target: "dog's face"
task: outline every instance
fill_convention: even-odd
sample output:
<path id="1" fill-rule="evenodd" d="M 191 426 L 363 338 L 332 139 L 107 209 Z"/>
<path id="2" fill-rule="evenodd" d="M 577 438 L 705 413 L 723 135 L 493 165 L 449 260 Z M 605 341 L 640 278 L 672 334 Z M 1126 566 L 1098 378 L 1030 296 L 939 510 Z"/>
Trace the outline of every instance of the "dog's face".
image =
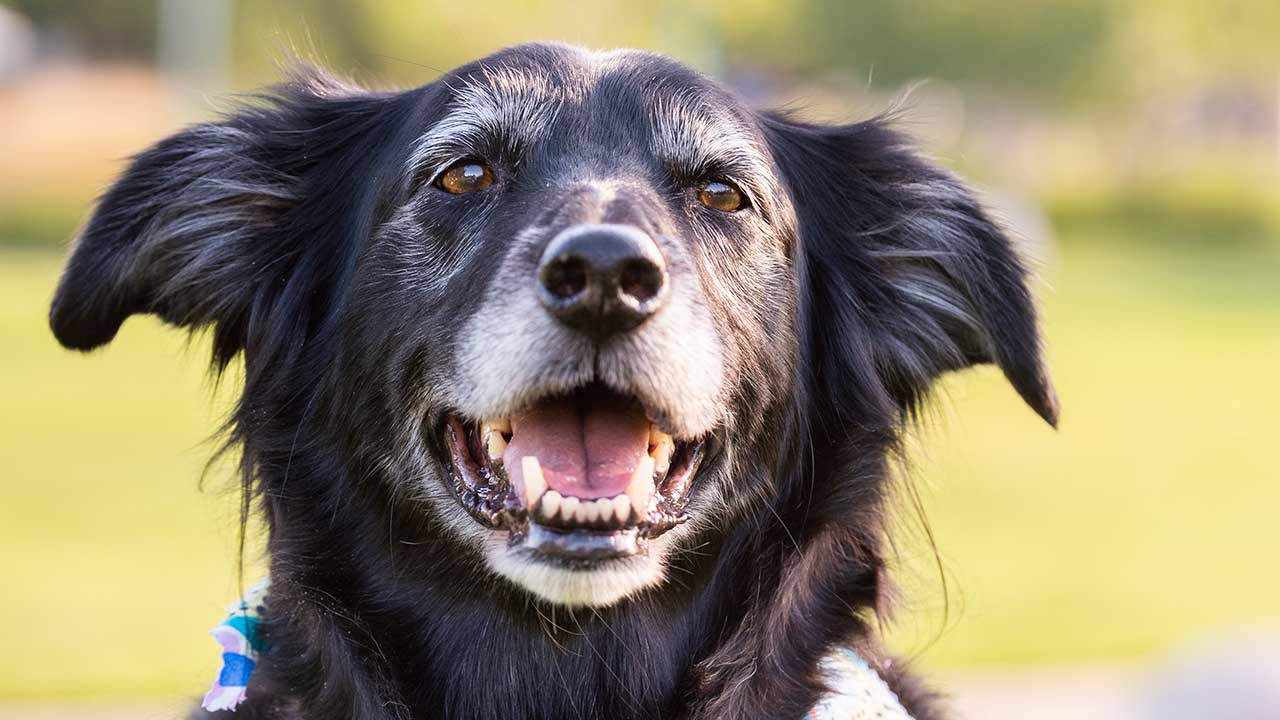
<path id="1" fill-rule="evenodd" d="M 549 601 L 604 604 L 661 581 L 669 546 L 696 528 L 716 521 L 733 489 L 724 470 L 736 444 L 755 433 L 775 389 L 760 378 L 788 376 L 795 345 L 791 212 L 758 123 L 730 95 L 678 64 L 645 53 L 513 52 L 454 72 L 442 79 L 443 95 L 405 161 L 412 188 L 376 235 L 360 268 L 349 320 L 362 324 L 381 314 L 376 325 L 359 333 L 349 356 L 363 364 L 350 374 L 385 378 L 408 366 L 423 369 L 389 397 L 410 400 L 402 416 L 423 418 L 402 435 L 401 456 L 421 456 L 420 470 L 403 476 L 455 534 L 477 546 L 492 569 Z"/>
<path id="2" fill-rule="evenodd" d="M 544 601 L 605 606 L 663 582 L 670 557 L 768 504 L 776 491 L 776 464 L 801 436 L 840 437 L 843 428 L 891 433 L 939 372 L 995 360 L 1041 415 L 1055 413 L 1020 265 L 1002 234 L 950 176 L 918 160 L 878 123 L 826 129 L 752 111 L 710 81 L 670 60 L 640 52 L 597 53 L 541 44 L 504 51 L 411 92 L 377 95 L 340 86 L 298 83 L 273 106 L 184 132 L 143 155 L 106 197 L 81 239 L 54 303 L 53 328 L 67 345 L 89 349 L 110 339 L 126 315 L 146 311 L 190 327 L 213 324 L 219 361 L 244 350 L 248 377 L 239 433 L 259 474 L 307 472 L 297 449 L 336 456 L 355 493 L 371 478 L 410 503 L 463 552 Z"/>

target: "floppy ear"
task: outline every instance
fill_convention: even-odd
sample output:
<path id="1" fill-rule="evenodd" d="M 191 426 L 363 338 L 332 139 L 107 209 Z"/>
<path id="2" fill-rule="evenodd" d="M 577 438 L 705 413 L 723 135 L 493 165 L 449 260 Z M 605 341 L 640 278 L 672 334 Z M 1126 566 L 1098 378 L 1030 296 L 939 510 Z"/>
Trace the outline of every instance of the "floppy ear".
<path id="1" fill-rule="evenodd" d="M 313 322 L 322 282 L 330 279 L 346 235 L 353 230 L 345 212 L 361 201 L 360 188 L 343 185 L 373 153 L 361 145 L 385 96 L 350 88 L 311 72 L 280 87 L 258 107 L 247 108 L 220 122 L 198 125 L 175 134 L 137 156 L 101 200 L 75 244 L 52 303 L 49 322 L 56 337 L 66 347 L 88 351 L 110 341 L 128 315 L 152 312 L 171 324 L 193 328 L 214 325 L 215 358 L 224 363 L 249 342 L 251 332 L 267 332 L 263 316 L 282 302 L 292 302 L 290 321 L 304 327 Z"/>
<path id="2" fill-rule="evenodd" d="M 987 215 L 968 188 L 953 175 L 915 155 L 905 138 L 878 119 L 846 126 L 812 126 L 772 114 L 765 118 L 766 137 L 791 189 L 798 217 L 802 282 L 808 295 L 811 360 L 819 387 L 832 393 L 833 412 L 851 400 L 872 403 L 883 397 L 905 410 L 916 408 L 937 375 L 979 363 L 996 363 L 1026 402 L 1051 425 L 1057 425 L 1058 404 L 1041 352 L 1035 307 L 1027 285 L 1027 270 L 1004 232 Z"/>

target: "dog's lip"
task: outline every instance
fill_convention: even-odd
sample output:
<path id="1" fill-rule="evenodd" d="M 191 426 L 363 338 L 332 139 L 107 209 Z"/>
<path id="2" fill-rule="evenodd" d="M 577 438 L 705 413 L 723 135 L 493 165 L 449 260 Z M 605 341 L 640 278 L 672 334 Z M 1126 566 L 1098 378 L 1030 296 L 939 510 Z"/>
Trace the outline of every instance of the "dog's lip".
<path id="1" fill-rule="evenodd" d="M 459 412 L 444 413 L 439 424 L 446 457 L 444 464 L 449 487 L 458 503 L 481 525 L 510 532 L 510 543 L 553 559 L 577 562 L 590 562 L 642 552 L 645 542 L 670 530 L 688 520 L 686 508 L 690 490 L 708 452 L 710 437 L 676 440 L 668 471 L 656 478 L 649 492 L 650 498 L 644 512 L 632 511 L 624 522 L 611 518 L 582 521 L 582 517 L 547 511 L 546 502 L 554 495 L 560 501 L 569 500 L 550 490 L 538 498 L 531 508 L 514 490 L 500 464 L 491 461 L 480 436 L 481 429 L 488 427 L 484 422 L 466 419 Z M 598 502 L 614 501 L 620 507 L 623 496 L 602 498 Z"/>

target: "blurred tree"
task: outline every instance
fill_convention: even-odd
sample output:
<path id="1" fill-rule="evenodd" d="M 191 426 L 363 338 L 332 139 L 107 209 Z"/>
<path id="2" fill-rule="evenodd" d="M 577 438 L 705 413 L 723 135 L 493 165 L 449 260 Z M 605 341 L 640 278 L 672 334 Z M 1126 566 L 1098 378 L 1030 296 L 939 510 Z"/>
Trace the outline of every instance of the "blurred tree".
<path id="1" fill-rule="evenodd" d="M 532 39 L 556 39 L 597 47 L 640 46 L 671 52 L 711 72 L 733 66 L 808 76 L 833 72 L 892 88 L 917 78 L 936 77 L 973 89 L 986 89 L 1038 103 L 1106 101 L 1212 81 L 1224 75 L 1273 81 L 1280 64 L 1280 2 L 1270 0 L 971 0 L 961 3 L 944 0 L 799 0 L 789 3 L 755 0 L 638 3 L 631 0 L 494 0 L 482 5 L 459 3 L 391 3 L 380 0 L 280 0 L 270 3 L 233 0 L 235 61 L 239 83 L 247 87 L 277 75 L 273 64 L 290 53 L 312 58 L 343 72 L 394 82 L 420 82 L 432 72 L 511 44 Z M 157 0 L 14 0 L 13 8 L 31 18 L 47 37 L 95 57 L 122 57 L 151 60 L 156 56 Z"/>
<path id="2" fill-rule="evenodd" d="M 340 72 L 348 73 L 358 69 L 378 69 L 383 63 L 378 54 L 387 39 L 372 32 L 372 21 L 363 3 L 352 0 L 280 0 L 268 3 L 234 0 L 235 52 L 239 72 L 248 76 L 249 84 L 261 82 L 261 76 L 277 76 L 275 65 L 293 55 L 318 62 Z M 410 16 L 416 3 L 380 3 L 402 17 Z"/>
<path id="3" fill-rule="evenodd" d="M 82 0 L 13 0 L 9 5 L 18 12 L 28 17 L 58 46 L 94 57 L 152 60 L 155 54 L 157 18 L 155 0 L 113 0 L 109 2 L 86 2 Z"/>
<path id="4" fill-rule="evenodd" d="M 784 42 L 785 56 L 769 58 L 805 71 L 842 66 L 889 88 L 923 77 L 940 77 L 948 81 L 1008 91 L 1042 100 L 1075 95 L 1096 86 L 1098 66 L 1114 22 L 1113 3 L 1106 0 L 1069 0 L 1016 3 L 1005 0 L 971 0 L 961 3 L 932 0 L 905 0 L 857 3 L 805 0 L 794 33 Z"/>
<path id="5" fill-rule="evenodd" d="M 1116 11 L 1121 14 L 1112 43 L 1117 66 L 1127 68 L 1130 79 L 1142 92 L 1162 91 L 1194 83 L 1201 84 L 1226 75 L 1245 78 L 1271 79 L 1280 68 L 1280 3 L 1273 0 L 1218 0 L 1212 3 L 1189 0 L 1126 0 Z"/>

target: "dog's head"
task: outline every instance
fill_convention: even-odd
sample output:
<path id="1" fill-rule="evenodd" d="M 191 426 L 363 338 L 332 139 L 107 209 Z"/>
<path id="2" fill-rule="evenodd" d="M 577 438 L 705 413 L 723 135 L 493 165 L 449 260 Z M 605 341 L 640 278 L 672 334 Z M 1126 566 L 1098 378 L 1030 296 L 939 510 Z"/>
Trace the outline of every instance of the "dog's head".
<path id="1" fill-rule="evenodd" d="M 248 378 L 237 430 L 260 481 L 291 474 L 330 475 L 354 496 L 377 488 L 409 501 L 441 533 L 496 573 L 550 602 L 604 605 L 663 582 L 667 561 L 703 533 L 723 532 L 776 497 L 777 466 L 800 444 L 834 453 L 849 431 L 893 433 L 940 372 L 996 362 L 1031 406 L 1052 423 L 1056 405 L 1040 358 L 1034 312 L 1022 267 L 1007 239 L 957 180 L 909 152 L 902 138 L 876 121 L 837 127 L 811 125 L 745 108 L 733 95 L 676 62 L 638 51 L 600 53 L 535 44 L 506 50 L 412 91 L 375 94 L 312 76 L 295 80 L 261 106 L 179 133 L 140 155 L 103 199 L 74 249 L 52 307 L 52 327 L 64 345 L 86 350 L 108 342 L 129 314 L 151 312 L 176 325 L 213 328 L 216 359 L 223 364 L 243 350 Z"/>

